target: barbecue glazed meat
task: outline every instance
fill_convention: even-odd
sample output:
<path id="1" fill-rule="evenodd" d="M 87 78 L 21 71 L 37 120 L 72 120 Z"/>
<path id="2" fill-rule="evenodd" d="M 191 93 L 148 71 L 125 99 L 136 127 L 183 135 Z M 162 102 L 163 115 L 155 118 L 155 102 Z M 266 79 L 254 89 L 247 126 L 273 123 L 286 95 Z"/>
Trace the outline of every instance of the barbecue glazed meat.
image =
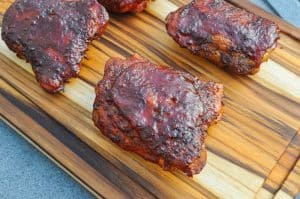
<path id="1" fill-rule="evenodd" d="M 209 81 L 202 81 L 184 72 L 178 71 L 166 66 L 157 65 L 137 55 L 135 55 L 126 60 L 115 58 L 111 59 L 106 63 L 104 78 L 98 84 L 96 88 L 96 98 L 94 104 L 93 119 L 95 124 L 101 131 L 105 135 L 121 147 L 129 151 L 135 152 L 144 158 L 160 165 L 166 170 L 176 168 L 180 169 L 190 176 L 194 174 L 198 174 L 204 166 L 206 161 L 205 139 L 208 127 L 213 123 L 220 119 L 221 115 L 223 91 L 223 85 Z"/>
<path id="2" fill-rule="evenodd" d="M 224 68 L 234 73 L 244 75 L 258 72 L 260 64 L 268 59 L 268 54 L 276 47 L 276 43 L 279 36 L 279 29 L 276 24 L 268 20 L 234 6 L 223 0 L 194 0 L 191 3 L 180 8 L 176 11 L 169 14 L 167 18 L 167 30 L 170 36 L 183 47 L 187 48 L 195 54 L 199 55 Z"/>
<path id="3" fill-rule="evenodd" d="M 119 13 L 132 12 L 134 13 L 143 11 L 147 6 L 147 4 L 149 0 L 97 0 L 109 11 Z"/>
<path id="4" fill-rule="evenodd" d="M 47 91 L 51 93 L 57 92 L 63 89 L 65 83 L 72 77 L 76 77 L 80 69 L 79 64 L 84 55 L 87 48 L 87 42 L 94 38 L 100 37 L 108 21 L 108 14 L 103 6 L 102 6 L 95 0 L 16 0 L 10 7 L 5 14 L 3 20 L 2 37 L 10 49 L 16 52 L 18 56 L 25 59 L 31 63 L 37 79 L 41 86 Z"/>

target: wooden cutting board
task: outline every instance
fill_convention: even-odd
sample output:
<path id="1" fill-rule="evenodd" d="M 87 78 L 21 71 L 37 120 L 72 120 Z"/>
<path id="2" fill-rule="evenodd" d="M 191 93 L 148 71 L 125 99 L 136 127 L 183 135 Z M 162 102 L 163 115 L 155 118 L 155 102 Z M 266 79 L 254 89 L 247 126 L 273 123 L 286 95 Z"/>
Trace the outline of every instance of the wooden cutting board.
<path id="1" fill-rule="evenodd" d="M 300 145 L 300 30 L 276 17 L 270 15 L 246 1 L 230 0 L 238 5 L 275 21 L 280 25 L 282 31 L 278 46 L 267 63 L 264 63 L 259 73 L 253 76 L 241 77 L 229 74 L 203 59 L 193 55 L 185 49 L 181 49 L 166 33 L 164 21 L 167 14 L 187 2 L 186 0 L 157 0 L 152 2 L 145 12 L 137 14 L 111 15 L 110 25 L 102 38 L 91 43 L 87 55 L 88 59 L 83 59 L 80 78 L 74 79 L 66 86 L 65 91 L 56 95 L 49 95 L 40 88 L 35 79 L 30 65 L 19 59 L 0 40 L 0 94 L 0 109 L 1 117 L 29 141 L 43 152 L 94 194 L 101 198 L 253 198 L 292 198 L 300 191 L 299 159 Z M 166 172 L 156 165 L 146 161 L 134 154 L 124 151 L 103 136 L 93 124 L 91 114 L 94 97 L 94 86 L 102 78 L 104 66 L 109 57 L 124 57 L 137 53 L 156 62 L 165 64 L 187 71 L 196 76 L 209 78 L 225 84 L 225 111 L 223 119 L 209 130 L 209 135 L 207 139 L 208 155 L 207 165 L 200 174 L 190 178 L 178 171 Z M 0 18 L 12 1 L 13 0 L 0 0 Z"/>

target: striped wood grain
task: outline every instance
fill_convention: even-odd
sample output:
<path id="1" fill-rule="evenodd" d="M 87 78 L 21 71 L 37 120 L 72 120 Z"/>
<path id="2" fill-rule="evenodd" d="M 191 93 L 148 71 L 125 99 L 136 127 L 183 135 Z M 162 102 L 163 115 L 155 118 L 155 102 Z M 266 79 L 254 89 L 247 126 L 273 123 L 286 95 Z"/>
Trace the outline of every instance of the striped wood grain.
<path id="1" fill-rule="evenodd" d="M 186 50 L 179 47 L 165 32 L 164 21 L 166 14 L 183 4 L 179 1 L 155 0 L 149 7 L 146 12 L 135 15 L 113 15 L 109 26 L 103 38 L 91 44 L 87 53 L 88 59 L 83 61 L 80 79 L 75 79 L 66 85 L 65 92 L 55 96 L 50 96 L 40 89 L 33 77 L 31 67 L 23 61 L 16 58 L 14 54 L 8 50 L 3 42 L 0 43 L 0 63 L 1 77 L 11 85 L 93 148 L 124 173 L 130 173 L 132 179 L 148 189 L 154 195 L 158 197 L 211 197 L 215 196 L 226 197 L 252 198 L 259 193 L 265 196 L 272 196 L 280 187 L 288 172 L 298 158 L 293 149 L 289 158 L 289 163 L 279 172 L 274 172 L 291 146 L 300 125 L 299 119 L 300 85 L 299 79 L 300 69 L 300 45 L 294 38 L 282 33 L 279 46 L 272 55 L 270 61 L 264 64 L 261 71 L 256 76 L 239 77 L 228 74 L 203 59 L 192 55 Z M 216 80 L 224 84 L 226 94 L 224 119 L 217 125 L 210 129 L 207 144 L 209 152 L 208 157 L 208 164 L 202 173 L 191 179 L 179 172 L 165 173 L 157 166 L 143 160 L 135 155 L 123 151 L 104 138 L 93 125 L 91 119 L 91 110 L 94 97 L 93 86 L 102 78 L 104 63 L 110 56 L 127 56 L 136 52 L 157 62 L 164 63 L 189 72 L 195 75 Z M 275 175 L 277 180 L 273 183 Z M 3 1 L 4 5 L 9 1 Z"/>
<path id="2" fill-rule="evenodd" d="M 275 199 L 287 198 L 289 196 L 296 196 L 296 195 L 300 196 L 300 188 L 299 184 L 300 180 L 300 160 L 298 160 L 298 161 L 291 172 L 288 176 L 281 188 L 276 194 L 275 197 Z"/>
<path id="3" fill-rule="evenodd" d="M 40 109 L 30 101 L 1 79 L 0 82 L 0 101 L 1 105 L 0 110 L 2 116 L 17 129 L 19 133 L 39 149 L 43 151 L 46 155 L 66 169 L 71 175 L 77 179 L 97 197 L 111 198 L 115 197 L 120 198 L 154 198 L 151 194 L 135 183 L 128 177 L 122 173 L 112 165 L 73 135 L 57 122 L 47 115 Z"/>
<path id="4" fill-rule="evenodd" d="M 295 160 L 299 162 L 300 152 L 300 131 L 298 131 L 298 132 L 287 147 L 285 151 L 281 156 L 275 167 L 273 168 L 268 177 L 265 181 L 262 187 L 258 192 L 257 194 L 258 198 L 266 198 L 266 196 L 271 196 L 270 192 L 265 191 L 269 189 L 274 190 L 283 189 L 283 185 L 285 182 L 287 178 L 293 170 L 293 169 L 290 168 L 294 168 L 296 163 Z M 292 195 L 290 196 L 295 196 L 297 192 L 297 188 L 295 189 L 291 189 L 296 187 L 300 188 L 300 182 L 299 180 L 297 185 L 297 181 L 294 181 L 294 185 L 290 189 L 293 192 L 288 192 Z M 284 189 L 284 190 L 288 190 L 289 189 Z"/>

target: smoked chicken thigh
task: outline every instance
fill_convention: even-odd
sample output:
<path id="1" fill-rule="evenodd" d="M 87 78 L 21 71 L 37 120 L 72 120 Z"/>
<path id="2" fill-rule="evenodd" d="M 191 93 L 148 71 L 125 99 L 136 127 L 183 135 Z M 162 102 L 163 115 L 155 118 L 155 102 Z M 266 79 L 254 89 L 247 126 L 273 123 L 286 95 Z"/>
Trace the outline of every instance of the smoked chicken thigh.
<path id="1" fill-rule="evenodd" d="M 87 43 L 92 39 L 100 37 L 104 30 L 108 21 L 108 14 L 103 6 L 102 6 L 95 0 L 16 0 L 9 8 L 5 14 L 3 19 L 2 34 L 2 38 L 6 43 L 10 49 L 17 53 L 18 56 L 28 61 L 32 66 L 33 70 L 36 75 L 37 80 L 46 91 L 53 93 L 60 91 L 64 88 L 64 83 L 73 77 L 77 76 L 80 70 L 79 64 L 84 55 L 87 48 Z"/>
<path id="2" fill-rule="evenodd" d="M 146 159 L 160 165 L 166 170 L 177 168 L 181 170 L 190 176 L 199 173 L 204 166 L 206 161 L 205 139 L 207 134 L 207 129 L 211 124 L 220 119 L 222 112 L 222 106 L 223 88 L 222 84 L 198 79 L 187 73 L 173 69 L 169 67 L 152 63 L 148 60 L 136 55 L 125 60 L 117 58 L 110 59 L 106 64 L 104 77 L 98 84 L 96 88 L 96 98 L 94 104 L 93 119 L 95 124 L 101 131 L 105 135 L 118 145 L 126 150 L 134 152 Z"/>
<path id="3" fill-rule="evenodd" d="M 267 60 L 269 54 L 276 46 L 277 40 L 279 37 L 279 29 L 277 25 L 269 20 L 239 8 L 223 0 L 195 0 L 190 3 L 169 14 L 167 18 L 167 30 L 170 36 L 182 47 L 187 48 L 193 53 L 209 60 L 217 65 L 226 69 L 235 74 L 244 75 L 253 74 L 258 72 L 261 63 Z"/>

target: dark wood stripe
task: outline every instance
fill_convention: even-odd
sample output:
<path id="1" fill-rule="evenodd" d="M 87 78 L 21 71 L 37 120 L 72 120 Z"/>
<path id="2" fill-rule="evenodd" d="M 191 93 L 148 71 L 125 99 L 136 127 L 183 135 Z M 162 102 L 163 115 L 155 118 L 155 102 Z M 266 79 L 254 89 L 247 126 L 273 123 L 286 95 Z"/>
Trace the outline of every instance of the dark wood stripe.
<path id="1" fill-rule="evenodd" d="M 101 42 L 107 46 L 109 46 L 109 48 L 114 50 L 114 51 L 118 52 L 126 57 L 131 55 L 132 53 L 127 50 L 129 49 L 125 48 L 122 48 L 122 46 L 114 44 L 117 43 L 119 44 L 119 41 L 117 39 L 117 34 L 116 37 L 113 33 L 106 31 L 104 35 L 103 40 Z M 106 54 L 109 58 L 110 57 L 112 56 L 108 54 L 101 49 L 95 46 L 98 49 L 102 52 Z M 111 42 L 111 38 L 112 39 L 116 42 L 115 43 Z M 134 52 L 134 51 L 135 50 L 131 51 Z"/>

